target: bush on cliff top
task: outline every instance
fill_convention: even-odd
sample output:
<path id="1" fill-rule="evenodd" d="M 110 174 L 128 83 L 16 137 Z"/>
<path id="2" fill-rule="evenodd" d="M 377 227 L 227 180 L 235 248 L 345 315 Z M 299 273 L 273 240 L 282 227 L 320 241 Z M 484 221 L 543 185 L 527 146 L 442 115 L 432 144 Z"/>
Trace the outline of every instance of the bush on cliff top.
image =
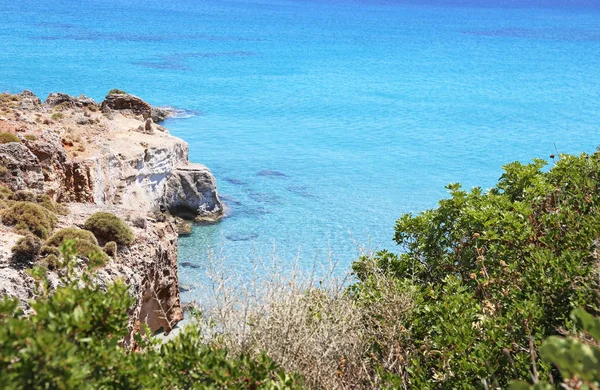
<path id="1" fill-rule="evenodd" d="M 120 245 L 128 246 L 133 244 L 135 237 L 132 231 L 126 223 L 120 218 L 112 213 L 102 212 L 97 212 L 90 216 L 86 221 L 84 227 L 85 229 L 90 231 L 99 239 L 106 242 L 113 241 Z"/>
<path id="2" fill-rule="evenodd" d="M 30 273 L 38 282 L 38 293 L 31 305 L 33 312 L 29 317 L 18 307 L 18 301 L 5 296 L 0 301 L 0 388 L 34 388 L 69 389 L 92 388 L 153 389 L 229 388 L 234 389 L 288 389 L 301 388 L 298 379 L 283 372 L 265 355 L 255 359 L 245 355 L 230 356 L 227 351 L 218 345 L 204 345 L 197 330 L 190 326 L 170 341 L 163 343 L 138 334 L 133 341 L 136 349 L 124 347 L 123 340 L 128 339 L 128 312 L 134 301 L 125 285 L 119 282 L 107 285 L 105 290 L 99 288 L 91 274 L 76 275 L 67 272 L 53 294 L 49 294 L 49 284 L 43 268 L 36 267 Z M 72 265 L 74 253 L 73 242 L 63 245 L 63 257 Z"/>
<path id="3" fill-rule="evenodd" d="M 486 192 L 477 187 L 465 192 L 458 184 L 449 185 L 450 198 L 440 201 L 438 208 L 415 215 L 403 215 L 396 223 L 395 240 L 404 250 L 399 256 L 382 250 L 375 258 L 376 269 L 416 288 L 416 302 L 410 321 L 398 324 L 408 342 L 403 345 L 403 376 L 397 379 L 413 388 L 440 388 L 505 387 L 511 379 L 529 379 L 542 341 L 570 324 L 569 314 L 573 308 L 584 306 L 595 315 L 599 313 L 598 242 L 600 226 L 600 153 L 576 157 L 565 155 L 548 171 L 543 170 L 545 161 L 536 160 L 531 164 L 511 163 L 504 167 L 505 171 L 496 187 Z M 372 259 L 364 259 L 353 266 L 360 281 L 358 288 L 369 282 Z M 546 361 L 536 361 L 539 378 L 554 376 L 555 383 L 561 382 L 557 372 Z"/>
<path id="4" fill-rule="evenodd" d="M 108 94 L 108 95 L 119 94 L 126 94 L 128 93 L 124 91 L 119 89 L 111 89 Z"/>
<path id="5" fill-rule="evenodd" d="M 14 142 L 20 142 L 20 139 L 14 134 L 6 132 L 0 132 L 0 144 L 2 144 Z"/>
<path id="6" fill-rule="evenodd" d="M 19 201 L 36 203 L 45 208 L 53 213 L 64 215 L 68 214 L 68 209 L 61 204 L 53 200 L 49 195 L 43 194 L 35 194 L 34 192 L 22 190 L 19 190 L 9 195 L 8 199 L 15 201 Z"/>
<path id="7" fill-rule="evenodd" d="M 110 260 L 108 256 L 98 245 L 98 241 L 92 232 L 74 227 L 62 229 L 55 233 L 46 241 L 45 246 L 52 248 L 58 248 L 66 241 L 71 240 L 76 242 L 75 247 L 76 256 L 87 258 L 94 261 L 94 266 L 100 266 L 105 264 Z M 50 254 L 56 254 L 52 249 L 46 249 L 42 252 Z"/>
<path id="8" fill-rule="evenodd" d="M 5 186 L 0 186 L 0 199 L 4 200 L 8 200 L 14 193 L 12 190 Z"/>
<path id="9" fill-rule="evenodd" d="M 92 232 L 74 227 L 70 227 L 59 230 L 55 233 L 46 241 L 46 245 L 50 246 L 59 247 L 64 241 L 69 240 L 77 240 L 88 241 L 94 244 L 94 245 L 98 245 L 98 241 Z"/>
<path id="10" fill-rule="evenodd" d="M 12 254 L 12 262 L 19 264 L 25 264 L 33 262 L 36 258 L 40 250 L 42 243 L 40 239 L 32 234 L 29 234 L 24 237 L 20 238 L 15 245 L 11 248 Z"/>
<path id="11" fill-rule="evenodd" d="M 19 230 L 31 233 L 41 238 L 46 238 L 55 226 L 57 222 L 57 218 L 55 214 L 43 207 L 37 204 L 29 202 L 16 202 L 8 209 L 2 211 L 2 222 L 7 225 L 13 225 Z"/>

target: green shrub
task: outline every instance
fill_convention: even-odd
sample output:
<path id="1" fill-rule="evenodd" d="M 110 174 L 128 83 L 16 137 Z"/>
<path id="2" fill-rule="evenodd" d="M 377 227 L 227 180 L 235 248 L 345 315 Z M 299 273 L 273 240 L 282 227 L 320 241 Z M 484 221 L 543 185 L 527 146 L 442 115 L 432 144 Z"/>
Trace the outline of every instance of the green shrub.
<path id="1" fill-rule="evenodd" d="M 38 254 L 42 245 L 41 240 L 37 237 L 31 234 L 29 234 L 24 237 L 20 238 L 15 245 L 11 248 L 12 254 L 12 259 L 13 263 L 26 264 L 34 261 Z"/>
<path id="2" fill-rule="evenodd" d="M 0 177 L 3 177 L 7 175 L 10 171 L 8 168 L 3 165 L 0 165 Z"/>
<path id="3" fill-rule="evenodd" d="M 155 341 L 144 335 L 135 335 L 135 351 L 126 348 L 123 341 L 128 335 L 129 308 L 135 303 L 123 283 L 108 284 L 105 290 L 99 288 L 90 274 L 76 275 L 72 273 L 74 250 L 71 242 L 62 247 L 66 273 L 53 294 L 48 294 L 49 283 L 42 267 L 36 267 L 29 273 L 38 281 L 40 294 L 31 302 L 32 314 L 27 317 L 19 307 L 17 300 L 5 297 L 0 301 L 0 388 L 56 389 L 109 388 L 136 389 L 185 389 L 198 388 L 229 389 L 300 389 L 301 384 L 297 376 L 285 374 L 272 360 L 265 356 L 254 359 L 246 355 L 232 356 L 220 345 L 203 345 L 201 336 L 196 328 L 188 327 L 173 339 L 166 342 Z"/>
<path id="4" fill-rule="evenodd" d="M 113 241 L 109 241 L 111 242 L 106 243 L 103 249 L 106 254 L 114 258 L 117 255 L 118 249 L 117 243 Z"/>
<path id="5" fill-rule="evenodd" d="M 52 254 L 50 254 L 46 256 L 40 262 L 43 267 L 45 267 L 50 270 L 57 270 L 60 266 L 60 259 L 58 255 Z"/>
<path id="6" fill-rule="evenodd" d="M 84 257 L 92 260 L 92 257 L 97 257 L 97 265 L 100 266 L 109 261 L 109 257 L 102 250 L 98 245 L 98 242 L 95 236 L 89 231 L 73 227 L 69 228 L 61 229 L 52 235 L 46 242 L 45 246 L 55 249 L 59 247 L 65 242 L 70 240 L 75 242 L 75 251 L 77 256 Z M 44 251 L 45 254 L 48 251 Z"/>
<path id="7" fill-rule="evenodd" d="M 582 389 L 600 389 L 600 318 L 592 316 L 583 309 L 579 308 L 572 311 L 571 318 L 580 330 L 580 333 L 573 333 L 570 337 L 552 336 L 545 341 L 540 349 L 540 354 L 543 359 L 551 363 L 559 369 L 564 381 L 561 387 L 567 389 L 577 388 Z M 555 387 L 535 376 L 536 385 L 530 386 L 523 382 L 511 382 L 510 390 L 549 390 Z"/>
<path id="8" fill-rule="evenodd" d="M 41 206 L 30 202 L 15 202 L 10 208 L 2 211 L 2 222 L 7 225 L 14 225 L 18 230 L 30 232 L 41 238 L 46 238 L 57 223 L 57 218 L 55 214 Z"/>
<path id="9" fill-rule="evenodd" d="M 15 135 L 11 133 L 5 132 L 0 132 L 0 144 L 15 142 L 20 142 L 20 138 Z"/>
<path id="10" fill-rule="evenodd" d="M 410 330 L 409 343 L 404 346 L 406 367 L 404 380 L 413 388 L 440 388 L 505 387 L 510 380 L 531 378 L 532 359 L 543 340 L 569 325 L 568 315 L 573 307 L 585 306 L 597 314 L 599 309 L 597 266 L 597 240 L 600 235 L 600 154 L 576 156 L 563 155 L 550 171 L 543 170 L 545 162 L 539 159 L 527 165 L 517 163 L 508 164 L 497 186 L 486 192 L 474 187 L 469 193 L 456 184 L 448 185 L 450 197 L 439 202 L 438 208 L 415 215 L 404 215 L 396 222 L 395 240 L 404 250 L 398 255 L 383 251 L 374 256 L 379 270 L 416 287 L 413 317 L 408 323 L 398 325 Z M 539 377 L 553 376 L 557 383 L 560 379 L 547 361 L 537 361 Z M 369 273 L 366 257 L 352 267 L 361 281 L 367 280 Z"/>
<path id="11" fill-rule="evenodd" d="M 25 202 L 32 202 L 37 203 L 36 200 L 36 196 L 33 192 L 29 191 L 22 190 L 18 190 L 11 195 L 9 199 L 11 200 Z"/>
<path id="12" fill-rule="evenodd" d="M 45 194 L 36 194 L 30 191 L 19 190 L 9 195 L 8 199 L 15 201 L 29 202 L 36 203 L 45 208 L 53 213 L 64 215 L 68 214 L 68 209 L 66 207 L 55 201 L 49 196 Z"/>
<path id="13" fill-rule="evenodd" d="M 119 89 L 111 89 L 108 94 L 108 95 L 119 94 L 128 94 L 124 91 Z"/>
<path id="14" fill-rule="evenodd" d="M 40 249 L 39 255 L 43 257 L 46 257 L 51 255 L 60 256 L 60 251 L 57 247 L 44 244 Z"/>
<path id="15" fill-rule="evenodd" d="M 61 215 L 68 215 L 68 208 L 52 199 L 49 195 L 43 194 L 36 195 L 36 196 L 34 201 L 43 207 L 54 213 Z"/>
<path id="16" fill-rule="evenodd" d="M 125 222 L 117 216 L 111 213 L 103 212 L 97 212 L 90 216 L 85 223 L 84 228 L 92 232 L 98 239 L 106 242 L 113 241 L 120 245 L 128 246 L 133 243 L 135 238 L 133 232 Z"/>
<path id="17" fill-rule="evenodd" d="M 94 245 L 98 245 L 98 242 L 94 234 L 87 230 L 80 229 L 75 227 L 68 227 L 60 230 L 55 233 L 47 240 L 46 245 L 51 246 L 58 248 L 64 241 L 69 240 L 83 240 L 88 241 L 94 244 Z"/>
<path id="18" fill-rule="evenodd" d="M 63 118 L 63 114 L 60 112 L 56 112 L 51 115 L 51 119 L 56 120 L 62 119 Z"/>
<path id="19" fill-rule="evenodd" d="M 28 140 L 33 141 L 37 140 L 37 136 L 33 134 L 27 134 L 23 137 Z"/>
<path id="20" fill-rule="evenodd" d="M 14 192 L 7 187 L 5 186 L 0 186 L 0 199 L 4 200 L 8 200 L 9 199 L 13 196 Z"/>

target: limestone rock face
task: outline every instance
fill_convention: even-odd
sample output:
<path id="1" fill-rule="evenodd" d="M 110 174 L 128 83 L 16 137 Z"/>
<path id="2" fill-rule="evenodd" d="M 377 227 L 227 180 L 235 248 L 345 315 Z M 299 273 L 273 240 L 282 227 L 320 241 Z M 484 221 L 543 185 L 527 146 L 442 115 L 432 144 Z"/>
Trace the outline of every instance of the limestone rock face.
<path id="1" fill-rule="evenodd" d="M 173 111 L 172 109 L 160 107 L 152 107 L 151 112 L 151 117 L 154 122 L 157 123 L 164 121 L 164 120 L 172 115 Z"/>
<path id="2" fill-rule="evenodd" d="M 8 168 L 9 174 L 4 177 L 4 180 L 15 189 L 20 190 L 28 190 L 38 192 L 42 192 L 44 188 L 44 178 L 40 164 L 38 159 L 23 143 L 11 142 L 12 143 L 0 144 L 0 164 Z"/>
<path id="3" fill-rule="evenodd" d="M 28 111 L 33 110 L 37 108 L 41 105 L 41 100 L 34 94 L 30 91 L 26 90 L 19 94 L 20 107 L 21 110 Z"/>
<path id="4" fill-rule="evenodd" d="M 54 107 L 60 105 L 64 107 L 68 107 L 72 108 L 77 107 L 85 107 L 90 106 L 96 104 L 94 100 L 83 95 L 76 98 L 67 94 L 61 93 L 52 93 L 46 98 L 45 104 L 50 107 Z"/>
<path id="5" fill-rule="evenodd" d="M 10 101 L 18 102 L 0 123 L 0 130 L 18 134 L 21 142 L 0 144 L 0 165 L 7 168 L 0 178 L 0 183 L 14 190 L 27 190 L 50 195 L 66 204 L 70 211 L 69 215 L 60 217 L 58 228 L 83 225 L 88 216 L 97 211 L 108 211 L 120 216 L 134 229 L 136 240 L 130 248 L 118 248 L 118 261 L 112 261 L 97 274 L 101 286 L 117 279 L 125 280 L 137 302 L 131 312 L 131 331 L 136 328 L 135 322 L 146 323 L 153 332 L 161 328 L 168 332 L 182 317 L 177 272 L 177 224 L 172 217 L 153 218 L 154 212 L 165 209 L 192 218 L 214 221 L 223 216 L 223 207 L 217 193 L 216 182 L 209 169 L 202 165 L 188 163 L 188 145 L 151 121 L 151 106 L 134 96 L 125 94 L 109 95 L 102 105 L 106 110 L 100 111 L 92 100 L 81 96 L 77 98 L 64 94 L 51 94 L 43 105 L 34 94 L 26 91 Z M 18 296 L 25 308 L 33 295 L 33 280 L 10 262 L 10 249 L 20 236 L 0 223 L 0 295 Z M 58 106 L 62 115 L 56 116 Z M 51 275 L 54 284 L 58 277 Z"/>
<path id="6" fill-rule="evenodd" d="M 142 115 L 145 119 L 151 117 L 152 107 L 140 98 L 130 94 L 114 93 L 106 96 L 101 106 L 103 110 L 108 109 L 119 111 L 124 110 L 130 111 L 136 115 Z"/>
<path id="7" fill-rule="evenodd" d="M 163 203 L 169 210 L 172 214 L 181 216 L 190 219 L 195 219 L 199 221 L 215 221 L 222 217 L 223 213 L 223 207 L 217 193 L 215 180 L 209 169 L 205 166 L 201 164 L 188 164 L 177 166 L 173 173 L 169 178 L 166 184 L 166 190 L 163 199 Z"/>
<path id="8" fill-rule="evenodd" d="M 101 287 L 118 279 L 122 279 L 129 287 L 130 292 L 136 299 L 136 303 L 131 310 L 130 320 L 130 326 L 132 330 L 136 321 L 147 326 L 154 332 L 162 328 L 166 332 L 170 331 L 183 317 L 179 296 L 177 268 L 177 234 L 174 222 L 171 217 L 162 223 L 146 216 L 146 214 L 111 206 L 101 206 L 77 203 L 71 204 L 69 216 L 63 217 L 60 222 L 61 227 L 71 226 L 79 221 L 84 221 L 92 214 L 99 211 L 110 212 L 117 215 L 127 222 L 132 229 L 136 238 L 134 244 L 129 248 L 119 248 L 117 256 L 117 261 L 113 261 L 98 272 L 98 280 Z"/>

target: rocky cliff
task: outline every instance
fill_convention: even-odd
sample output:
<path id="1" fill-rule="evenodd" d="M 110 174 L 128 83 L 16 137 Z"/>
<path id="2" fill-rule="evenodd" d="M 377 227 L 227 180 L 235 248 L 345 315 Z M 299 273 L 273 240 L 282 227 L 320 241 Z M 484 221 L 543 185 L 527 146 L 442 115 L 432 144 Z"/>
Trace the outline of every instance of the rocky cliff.
<path id="1" fill-rule="evenodd" d="M 26 190 L 38 194 L 46 194 L 68 206 L 70 213 L 60 218 L 57 228 L 82 224 L 88 216 L 97 211 L 109 211 L 121 217 L 133 228 L 136 238 L 132 246 L 119 249 L 118 260 L 111 262 L 99 272 L 99 279 L 103 282 L 120 278 L 126 281 L 138 302 L 132 310 L 132 318 L 147 324 L 154 331 L 161 328 L 169 331 L 182 317 L 177 279 L 177 234 L 174 219 L 164 212 L 181 215 L 189 219 L 216 221 L 223 215 L 223 207 L 217 194 L 215 179 L 205 166 L 188 162 L 188 145 L 182 140 L 170 135 L 165 128 L 155 123 L 153 119 L 163 119 L 169 113 L 154 109 L 137 97 L 120 92 L 109 94 L 101 105 L 84 96 L 74 97 L 63 94 L 51 94 L 44 103 L 29 91 L 16 95 L 0 95 L 0 146 L 0 184 L 13 191 Z M 10 249 L 20 237 L 19 231 L 0 224 L 0 295 L 7 294 L 19 297 L 25 305 L 32 296 L 32 282 L 21 268 L 12 265 Z"/>

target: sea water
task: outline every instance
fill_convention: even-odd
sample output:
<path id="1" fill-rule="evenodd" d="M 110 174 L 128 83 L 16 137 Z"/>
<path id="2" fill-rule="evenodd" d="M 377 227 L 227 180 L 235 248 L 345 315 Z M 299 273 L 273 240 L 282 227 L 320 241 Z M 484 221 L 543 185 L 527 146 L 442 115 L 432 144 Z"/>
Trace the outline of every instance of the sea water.
<path id="1" fill-rule="evenodd" d="M 502 173 L 501 166 L 513 160 L 530 161 L 533 157 L 548 158 L 549 154 L 592 152 L 600 142 L 600 10 L 596 1 L 516 1 L 262 0 L 185 0 L 173 2 L 152 0 L 103 0 L 0 1 L 0 90 L 18 92 L 27 88 L 43 97 L 53 91 L 87 95 L 99 100 L 113 87 L 141 96 L 154 105 L 175 106 L 188 114 L 166 121 L 167 128 L 190 144 L 190 160 L 207 165 L 215 175 L 228 215 L 221 223 L 195 227 L 191 236 L 180 239 L 181 282 L 192 287 L 203 275 L 210 257 L 217 256 L 237 272 L 246 273 L 258 259 L 278 258 L 307 268 L 333 261 L 344 271 L 359 254 L 358 248 L 396 250 L 392 237 L 395 220 L 402 214 L 434 207 L 451 181 L 485 188 L 492 187 Z M 194 298 L 194 290 L 184 294 L 185 300 Z"/>

